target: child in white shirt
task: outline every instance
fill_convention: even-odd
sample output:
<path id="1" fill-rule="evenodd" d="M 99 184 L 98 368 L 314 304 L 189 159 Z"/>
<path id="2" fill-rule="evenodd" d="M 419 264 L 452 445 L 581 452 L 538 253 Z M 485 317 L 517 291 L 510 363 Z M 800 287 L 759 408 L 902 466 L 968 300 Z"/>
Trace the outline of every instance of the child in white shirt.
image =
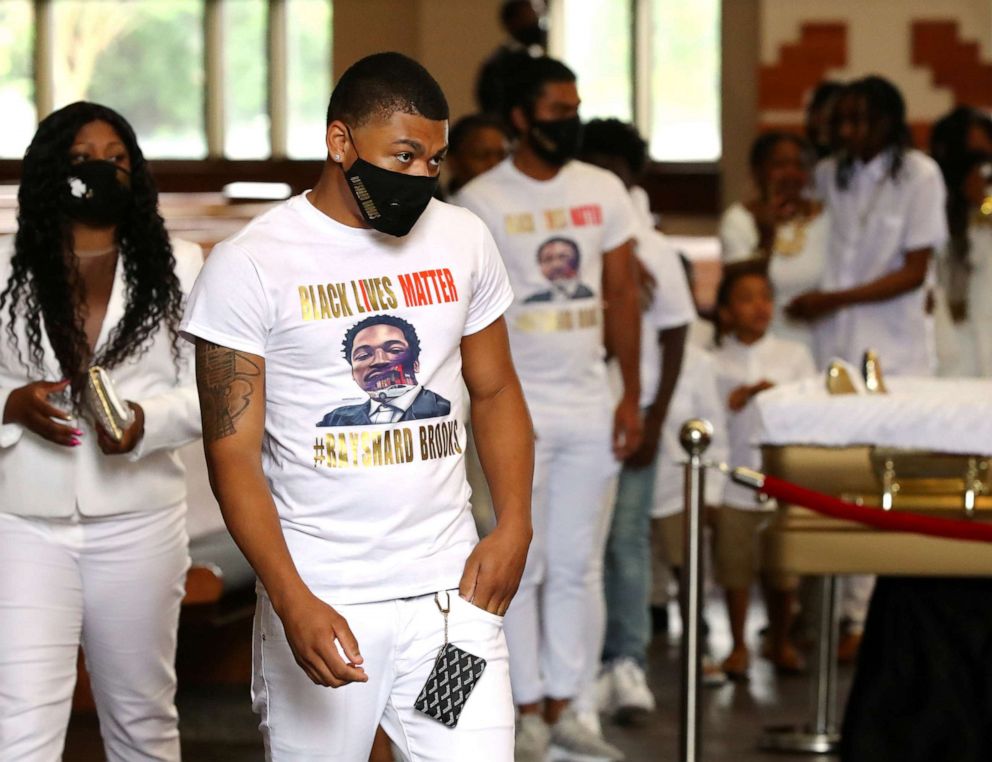
<path id="1" fill-rule="evenodd" d="M 760 469 L 761 455 L 753 440 L 758 420 L 752 397 L 773 386 L 814 375 L 816 368 L 809 350 L 802 344 L 777 337 L 768 332 L 774 309 L 773 292 L 764 263 L 748 261 L 726 266 L 718 294 L 718 314 L 724 335 L 714 353 L 718 390 L 727 408 L 731 465 Z M 750 589 L 759 563 L 758 538 L 769 515 L 753 490 L 729 482 L 725 490 L 723 504 L 716 512 L 714 553 L 717 581 L 725 590 L 734 648 L 723 664 L 724 671 L 733 679 L 746 679 L 749 663 L 749 655 L 744 636 Z M 764 582 L 769 613 L 769 657 L 780 671 L 794 672 L 803 669 L 802 659 L 789 640 L 788 635 L 797 581 L 767 578 Z"/>

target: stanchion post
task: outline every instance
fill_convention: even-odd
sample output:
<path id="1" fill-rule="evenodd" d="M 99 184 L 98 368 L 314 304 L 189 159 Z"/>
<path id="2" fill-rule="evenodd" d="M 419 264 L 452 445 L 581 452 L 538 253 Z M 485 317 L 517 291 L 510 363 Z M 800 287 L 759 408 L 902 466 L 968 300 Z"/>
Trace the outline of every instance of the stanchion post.
<path id="1" fill-rule="evenodd" d="M 767 727 L 759 740 L 759 748 L 769 751 L 818 754 L 833 754 L 839 750 L 840 738 L 836 721 L 837 691 L 837 624 L 836 620 L 837 582 L 835 575 L 821 576 L 819 581 L 818 628 L 816 657 L 811 685 L 810 717 L 807 723 L 797 726 L 784 725 Z"/>
<path id="2" fill-rule="evenodd" d="M 680 759 L 684 762 L 697 762 L 701 756 L 700 702 L 700 676 L 702 651 L 701 634 L 701 612 L 703 581 L 703 561 L 702 544 L 705 476 L 702 456 L 712 440 L 713 430 L 711 423 L 701 419 L 691 419 L 681 427 L 680 442 L 689 457 L 685 467 L 685 484 L 684 561 L 681 591 L 684 618 L 681 651 L 681 688 L 682 694 L 680 736 Z"/>
<path id="3" fill-rule="evenodd" d="M 835 748 L 838 730 L 836 722 L 837 692 L 837 665 L 838 627 L 836 619 L 837 597 L 837 581 L 834 575 L 820 577 L 820 590 L 819 613 L 820 629 L 817 646 L 816 679 L 813 684 L 813 698 L 814 714 L 811 732 L 814 736 L 827 739 L 830 746 Z"/>

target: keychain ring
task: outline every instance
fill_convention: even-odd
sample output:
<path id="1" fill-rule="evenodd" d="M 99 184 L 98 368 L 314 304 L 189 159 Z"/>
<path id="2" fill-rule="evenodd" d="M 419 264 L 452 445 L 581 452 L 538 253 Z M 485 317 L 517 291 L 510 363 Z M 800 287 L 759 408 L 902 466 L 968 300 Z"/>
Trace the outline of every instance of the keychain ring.
<path id="1" fill-rule="evenodd" d="M 434 601 L 440 613 L 444 614 L 448 614 L 450 611 L 450 591 L 444 591 L 446 595 L 446 606 L 444 607 L 440 604 L 439 593 L 435 593 Z"/>

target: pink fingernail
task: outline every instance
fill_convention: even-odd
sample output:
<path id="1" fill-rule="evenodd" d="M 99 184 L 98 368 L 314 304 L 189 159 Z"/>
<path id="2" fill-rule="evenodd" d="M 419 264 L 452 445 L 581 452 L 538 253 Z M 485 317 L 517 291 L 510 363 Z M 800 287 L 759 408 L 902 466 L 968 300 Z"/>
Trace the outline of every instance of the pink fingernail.
<path id="1" fill-rule="evenodd" d="M 73 434 L 80 437 L 83 436 L 83 431 L 77 429 L 73 429 Z"/>
<path id="2" fill-rule="evenodd" d="M 78 446 L 82 444 L 82 442 L 76 439 L 72 439 L 74 440 L 71 440 L 70 445 L 74 447 Z"/>

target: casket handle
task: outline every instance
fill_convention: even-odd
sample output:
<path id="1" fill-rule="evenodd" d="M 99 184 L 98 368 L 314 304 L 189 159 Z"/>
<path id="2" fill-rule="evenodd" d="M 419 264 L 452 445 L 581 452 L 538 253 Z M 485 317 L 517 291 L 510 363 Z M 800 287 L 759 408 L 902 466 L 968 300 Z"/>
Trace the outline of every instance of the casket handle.
<path id="1" fill-rule="evenodd" d="M 881 505 L 883 511 L 891 511 L 893 507 L 895 494 L 899 491 L 900 487 L 896 477 L 894 461 L 891 459 L 886 459 L 884 464 Z"/>

